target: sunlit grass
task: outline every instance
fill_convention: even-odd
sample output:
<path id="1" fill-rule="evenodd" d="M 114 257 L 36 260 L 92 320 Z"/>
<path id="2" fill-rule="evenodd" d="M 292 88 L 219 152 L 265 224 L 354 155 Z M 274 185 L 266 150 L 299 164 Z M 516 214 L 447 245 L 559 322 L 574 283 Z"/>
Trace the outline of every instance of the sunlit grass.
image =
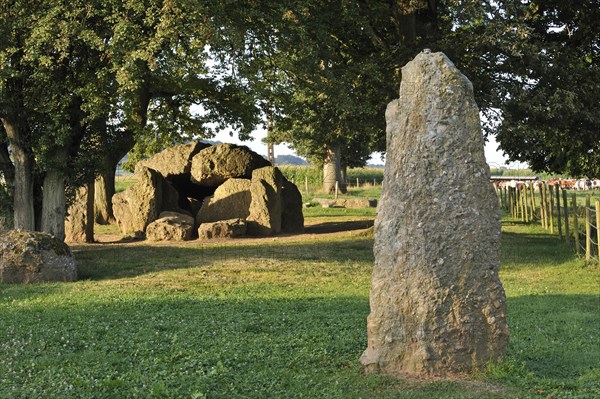
<path id="1" fill-rule="evenodd" d="M 80 281 L 68 284 L 0 285 L 0 398 L 431 398 L 600 398 L 600 268 L 576 261 L 571 248 L 539 228 L 506 220 L 503 233 L 501 275 L 507 294 L 511 340 L 507 359 L 467 381 L 425 381 L 364 376 L 357 360 L 366 346 L 366 320 L 373 258 L 371 235 L 360 229 L 332 234 L 313 234 L 257 240 L 247 239 L 209 243 L 198 241 L 175 244 L 153 244 L 141 242 L 73 247 L 80 266 Z M 375 215 L 364 210 L 307 209 L 307 225 L 335 226 L 354 220 L 371 220 Z"/>

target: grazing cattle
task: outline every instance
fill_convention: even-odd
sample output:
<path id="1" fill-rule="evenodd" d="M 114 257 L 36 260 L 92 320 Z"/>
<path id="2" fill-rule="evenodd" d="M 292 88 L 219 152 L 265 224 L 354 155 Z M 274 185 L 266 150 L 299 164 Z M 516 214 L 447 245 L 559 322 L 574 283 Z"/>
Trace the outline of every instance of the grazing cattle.
<path id="1" fill-rule="evenodd" d="M 574 189 L 579 191 L 590 190 L 592 189 L 592 181 L 590 180 L 584 179 L 580 179 L 576 181 L 574 185 Z"/>
<path id="2" fill-rule="evenodd" d="M 576 182 L 576 180 L 572 179 L 563 179 L 565 180 L 561 180 L 560 184 L 563 189 L 573 189 Z"/>

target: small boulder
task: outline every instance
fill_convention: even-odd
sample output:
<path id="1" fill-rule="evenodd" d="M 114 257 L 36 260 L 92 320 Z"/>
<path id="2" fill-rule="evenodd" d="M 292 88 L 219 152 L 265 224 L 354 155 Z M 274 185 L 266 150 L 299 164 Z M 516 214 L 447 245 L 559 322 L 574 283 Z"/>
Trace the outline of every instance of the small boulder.
<path id="1" fill-rule="evenodd" d="M 162 212 L 159 216 L 159 218 L 148 225 L 146 229 L 146 236 L 148 240 L 157 241 L 185 241 L 191 239 L 194 225 L 194 218 L 186 214 L 171 212 Z"/>
<path id="2" fill-rule="evenodd" d="M 246 234 L 246 224 L 245 220 L 238 218 L 235 219 L 223 220 L 215 222 L 201 224 L 198 230 L 198 235 L 200 239 L 229 238 L 233 238 L 243 236 Z"/>
<path id="3" fill-rule="evenodd" d="M 250 188 L 251 184 L 250 180 L 234 178 L 228 180 L 217 188 L 213 196 L 205 198 L 201 208 L 197 215 L 196 219 L 197 225 L 204 223 L 230 219 L 246 219 L 249 215 L 249 211 L 251 199 Z"/>
<path id="4" fill-rule="evenodd" d="M 68 246 L 62 241 L 47 233 L 24 231 L 10 231 L 0 235 L 0 282 L 5 283 L 63 282 L 77 281 L 77 268 L 75 260 Z"/>
<path id="5" fill-rule="evenodd" d="M 217 144 L 202 150 L 192 158 L 191 177 L 193 182 L 203 186 L 217 186 L 231 178 L 243 178 L 250 179 L 254 169 L 270 165 L 270 162 L 258 154 L 252 151 L 247 146 L 239 146 L 232 144 Z"/>
<path id="6" fill-rule="evenodd" d="M 247 219 L 248 227 L 248 234 L 256 236 L 268 236 L 282 232 L 281 231 L 282 203 L 281 193 L 284 181 L 285 179 L 277 167 L 263 167 L 252 172 L 252 180 L 250 189 L 251 197 L 250 211 Z"/>
<path id="7" fill-rule="evenodd" d="M 160 173 L 163 177 L 167 178 L 172 175 L 179 175 L 189 173 L 191 169 L 192 158 L 203 149 L 210 147 L 210 144 L 199 142 L 190 142 L 192 143 L 176 145 L 168 148 L 147 159 L 141 161 L 136 164 L 136 174 L 139 168 L 146 167 L 154 170 Z"/>
<path id="8" fill-rule="evenodd" d="M 375 199 L 361 198 L 354 198 L 350 199 L 346 199 L 344 202 L 344 207 L 347 208 L 361 209 L 364 208 L 376 207 L 377 205 L 377 200 Z"/>

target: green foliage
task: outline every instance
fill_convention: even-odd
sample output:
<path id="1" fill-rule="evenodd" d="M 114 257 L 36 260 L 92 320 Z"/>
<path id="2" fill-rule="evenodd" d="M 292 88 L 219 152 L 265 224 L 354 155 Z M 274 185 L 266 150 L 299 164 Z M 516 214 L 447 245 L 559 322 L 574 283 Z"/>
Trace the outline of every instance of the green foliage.
<path id="1" fill-rule="evenodd" d="M 306 183 L 308 183 L 309 194 L 314 194 L 320 192 L 322 188 L 323 169 L 312 166 L 281 165 L 277 166 L 288 180 L 294 182 L 303 194 L 306 195 Z M 349 168 L 347 174 L 347 180 L 348 186 L 353 189 L 349 193 L 350 196 L 359 196 L 375 198 L 379 197 L 379 192 L 377 189 L 372 192 L 365 191 L 362 196 L 356 189 L 356 180 L 359 179 L 359 184 L 362 190 L 368 190 L 373 187 L 366 188 L 374 182 L 379 186 L 383 179 L 383 168 L 366 168 Z"/>
<path id="2" fill-rule="evenodd" d="M 136 182 L 136 178 L 134 177 L 128 177 L 122 176 L 124 177 L 117 177 L 115 180 L 115 192 L 117 193 L 123 191 L 129 187 Z"/>
<path id="3" fill-rule="evenodd" d="M 462 22 L 460 27 L 447 36 L 448 40 L 463 44 L 462 48 L 456 47 L 454 52 L 448 54 L 473 81 L 480 107 L 487 117 L 489 132 L 496 133 L 500 148 L 508 155 L 510 160 L 526 162 L 537 172 L 550 172 L 578 177 L 584 175 L 591 177 L 600 175 L 600 151 L 597 132 L 600 126 L 600 119 L 596 110 L 599 99 L 598 82 L 600 78 L 600 45 L 596 22 L 600 16 L 600 3 L 595 0 L 574 2 L 546 1 L 467 2 L 467 6 L 456 12 Z M 477 20 L 476 24 L 468 23 Z"/>

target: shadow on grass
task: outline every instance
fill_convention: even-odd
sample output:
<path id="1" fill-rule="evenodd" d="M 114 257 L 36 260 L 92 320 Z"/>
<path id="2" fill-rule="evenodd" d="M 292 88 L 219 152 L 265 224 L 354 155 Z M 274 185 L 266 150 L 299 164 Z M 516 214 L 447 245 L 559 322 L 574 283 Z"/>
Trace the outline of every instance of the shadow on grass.
<path id="1" fill-rule="evenodd" d="M 586 373 L 596 381 L 595 387 L 600 393 L 600 321 L 600 295 L 534 295 L 511 298 L 508 299 L 508 320 L 511 333 L 510 346 L 508 357 L 518 364 L 524 364 L 527 370 L 540 380 L 554 379 L 556 385 L 563 383 L 575 383 L 579 380 L 585 380 Z"/>
<path id="2" fill-rule="evenodd" d="M 365 390 L 357 360 L 366 343 L 365 321 L 368 310 L 367 298 L 310 298 L 294 300 L 274 299 L 210 299 L 161 297 L 153 299 L 128 297 L 125 301 L 107 297 L 93 297 L 79 307 L 49 306 L 41 304 L 12 314 L 0 313 L 3 331 L 11 331 L 11 345 L 0 345 L 0 372 L 3 382 L 0 388 L 0 397 L 22 398 L 31 397 L 89 398 L 96 397 L 152 397 L 171 398 L 194 397 L 229 398 L 264 397 L 307 397 L 334 398 L 357 397 Z M 12 373 L 12 369 L 28 371 Z"/>
<path id="3" fill-rule="evenodd" d="M 553 236 L 546 234 L 528 234 L 507 232 L 503 232 L 501 244 L 501 262 L 503 266 L 507 264 L 521 265 L 525 263 L 530 264 L 548 265 L 549 264 L 560 264 L 574 259 L 574 251 L 572 247 L 566 243 Z"/>
<path id="4" fill-rule="evenodd" d="M 360 230 L 369 228 L 374 225 L 374 220 L 363 220 L 359 221 L 331 222 L 326 222 L 305 226 L 305 234 L 315 234 L 334 233 L 338 232 Z"/>
<path id="5" fill-rule="evenodd" d="M 361 261 L 372 263 L 372 239 L 364 237 L 357 237 L 349 240 L 337 241 L 322 241 L 299 243 L 269 241 L 259 244 L 242 244 L 238 242 L 231 244 L 203 244 L 199 241 L 197 246 L 187 246 L 183 247 L 146 245 L 87 247 L 73 251 L 78 262 L 80 279 L 89 279 L 93 280 L 130 277 L 163 270 L 170 270 L 202 266 L 219 266 L 224 263 L 234 261 L 243 267 L 250 260 L 257 260 L 289 262 L 291 261 L 324 263 L 335 262 Z"/>
<path id="6" fill-rule="evenodd" d="M 73 304 L 49 306 L 41 301 L 26 308 L 0 313 L 0 323 L 11 338 L 5 345 L 0 345 L 0 372 L 3 376 L 3 389 L 14 398 L 24 398 L 33 393 L 43 393 L 47 397 L 99 397 L 190 397 L 195 391 L 212 398 L 274 397 L 336 398 L 458 398 L 525 397 L 482 392 L 469 393 L 460 382 L 413 383 L 377 377 L 364 377 L 357 360 L 366 345 L 366 319 L 369 309 L 367 297 L 254 298 L 235 294 L 225 298 L 203 297 L 190 293 L 156 293 L 138 297 L 107 292 L 84 298 L 85 292 L 72 292 Z M 597 343 L 599 318 L 597 297 L 580 295 L 511 298 L 508 304 L 512 334 L 509 359 L 518 364 L 524 363 L 529 374 L 521 380 L 519 375 L 508 374 L 503 381 L 510 386 L 516 386 L 524 393 L 542 387 L 555 389 L 556 397 L 584 397 L 595 389 L 593 384 L 578 383 L 597 367 L 600 353 Z M 72 386 L 67 390 L 60 381 L 65 381 Z M 11 373 L 13 369 L 28 372 Z"/>

